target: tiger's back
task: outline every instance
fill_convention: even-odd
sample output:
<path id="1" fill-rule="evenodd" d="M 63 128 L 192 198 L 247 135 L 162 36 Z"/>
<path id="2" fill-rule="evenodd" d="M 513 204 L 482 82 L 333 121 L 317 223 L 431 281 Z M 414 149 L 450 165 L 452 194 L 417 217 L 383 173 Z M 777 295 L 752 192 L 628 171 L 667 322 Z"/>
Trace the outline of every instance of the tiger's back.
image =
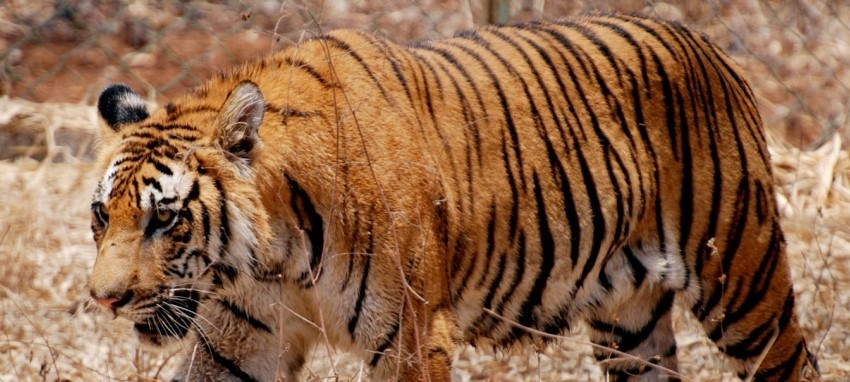
<path id="1" fill-rule="evenodd" d="M 525 326 L 554 335 L 583 321 L 589 324 L 593 341 L 669 369 L 677 369 L 670 311 L 676 293 L 744 376 L 751 371 L 762 380 L 798 380 L 812 363 L 793 311 L 793 292 L 774 200 L 764 133 L 751 92 L 736 66 L 711 43 L 678 25 L 617 14 L 476 30 L 445 40 L 399 46 L 358 31 L 336 31 L 220 76 L 145 121 L 162 125 L 179 122 L 212 137 L 229 134 L 227 119 L 254 129 L 257 143 L 229 150 L 244 161 L 242 170 L 256 188 L 258 220 L 269 225 L 254 236 L 250 266 L 237 266 L 230 285 L 219 277 L 212 290 L 223 295 L 261 283 L 281 283 L 281 291 L 227 300 L 239 308 L 202 305 L 198 314 L 252 327 L 229 335 L 235 339 L 273 337 L 295 349 L 277 370 L 293 378 L 315 329 L 295 323 L 302 318 L 321 323 L 326 340 L 363 356 L 379 378 L 447 380 L 453 344 L 459 340 L 504 346 L 531 338 Z M 233 356 L 217 352 L 193 366 L 214 375 L 216 370 L 263 379 L 269 367 L 249 351 Z M 667 373 L 601 349 L 595 352 L 614 377 L 656 380 Z M 289 303 L 288 331 L 270 326 L 274 311 L 262 307 L 279 300 Z M 240 97 L 247 106 L 262 101 L 261 123 L 240 117 Z M 203 123 L 191 110 L 211 113 Z"/>

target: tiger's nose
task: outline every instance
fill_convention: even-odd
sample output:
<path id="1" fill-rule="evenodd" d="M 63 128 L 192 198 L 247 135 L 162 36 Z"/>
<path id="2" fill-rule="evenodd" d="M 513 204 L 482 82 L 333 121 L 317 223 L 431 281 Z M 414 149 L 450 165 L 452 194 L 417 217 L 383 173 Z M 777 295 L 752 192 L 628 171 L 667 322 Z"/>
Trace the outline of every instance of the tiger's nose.
<path id="1" fill-rule="evenodd" d="M 127 291 L 122 295 L 112 294 L 106 295 L 98 294 L 91 290 L 91 296 L 94 301 L 104 307 L 111 309 L 115 309 L 120 307 L 124 305 L 129 302 L 133 295 L 133 291 Z"/>

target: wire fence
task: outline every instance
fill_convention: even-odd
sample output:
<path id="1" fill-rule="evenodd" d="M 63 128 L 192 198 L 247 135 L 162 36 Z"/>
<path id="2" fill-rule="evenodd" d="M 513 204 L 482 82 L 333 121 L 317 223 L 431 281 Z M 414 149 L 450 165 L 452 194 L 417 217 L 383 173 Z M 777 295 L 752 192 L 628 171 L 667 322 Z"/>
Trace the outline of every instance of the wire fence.
<path id="1" fill-rule="evenodd" d="M 705 33 L 744 67 L 755 89 L 763 118 L 776 137 L 803 148 L 815 148 L 838 132 L 848 142 L 847 116 L 850 109 L 850 24 L 850 1 L 764 0 L 655 1 L 651 0 L 512 0 L 391 0 L 209 1 L 7 0 L 0 4 L 0 95 L 41 102 L 93 103 L 100 90 L 110 83 L 125 82 L 157 102 L 178 95 L 216 72 L 330 29 L 351 27 L 369 30 L 398 42 L 448 37 L 462 30 L 494 21 L 507 22 L 557 18 L 599 10 L 611 10 L 655 16 L 680 21 Z"/>

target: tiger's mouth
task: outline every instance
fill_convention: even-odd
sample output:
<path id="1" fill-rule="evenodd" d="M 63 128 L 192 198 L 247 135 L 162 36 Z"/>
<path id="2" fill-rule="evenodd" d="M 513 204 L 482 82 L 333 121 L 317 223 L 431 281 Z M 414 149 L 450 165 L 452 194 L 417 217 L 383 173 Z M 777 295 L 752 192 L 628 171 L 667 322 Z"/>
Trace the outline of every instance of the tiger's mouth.
<path id="1" fill-rule="evenodd" d="M 178 290 L 165 299 L 155 302 L 156 308 L 153 314 L 139 322 L 135 322 L 133 326 L 134 330 L 142 342 L 156 346 L 163 346 L 183 338 L 189 333 L 196 324 L 195 319 L 199 302 L 199 292 L 194 290 Z"/>

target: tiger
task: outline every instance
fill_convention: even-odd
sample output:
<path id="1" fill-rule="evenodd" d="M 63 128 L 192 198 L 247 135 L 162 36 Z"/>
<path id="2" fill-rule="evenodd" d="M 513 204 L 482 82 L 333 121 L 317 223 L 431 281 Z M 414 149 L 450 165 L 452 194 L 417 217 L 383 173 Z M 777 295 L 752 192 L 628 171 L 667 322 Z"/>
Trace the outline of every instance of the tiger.
<path id="1" fill-rule="evenodd" d="M 479 348 L 513 349 L 548 343 L 580 325 L 586 328 L 606 378 L 619 381 L 678 380 L 677 348 L 672 322 L 674 299 L 699 322 L 738 376 L 758 381 L 799 381 L 819 378 L 816 356 L 808 349 L 795 309 L 793 288 L 776 202 L 764 127 L 742 68 L 704 36 L 672 21 L 615 13 L 476 28 L 445 39 L 401 45 L 361 30 L 334 30 L 223 72 L 152 112 L 142 97 L 125 84 L 107 86 L 96 103 L 101 122 L 99 166 L 102 172 L 93 195 L 91 227 L 98 252 L 88 281 L 93 302 L 130 322 L 141 343 L 157 349 L 181 345 L 185 356 L 174 380 L 246 381 L 297 380 L 310 350 L 325 344 L 361 359 L 373 380 L 450 381 L 453 351 L 464 342 Z"/>

